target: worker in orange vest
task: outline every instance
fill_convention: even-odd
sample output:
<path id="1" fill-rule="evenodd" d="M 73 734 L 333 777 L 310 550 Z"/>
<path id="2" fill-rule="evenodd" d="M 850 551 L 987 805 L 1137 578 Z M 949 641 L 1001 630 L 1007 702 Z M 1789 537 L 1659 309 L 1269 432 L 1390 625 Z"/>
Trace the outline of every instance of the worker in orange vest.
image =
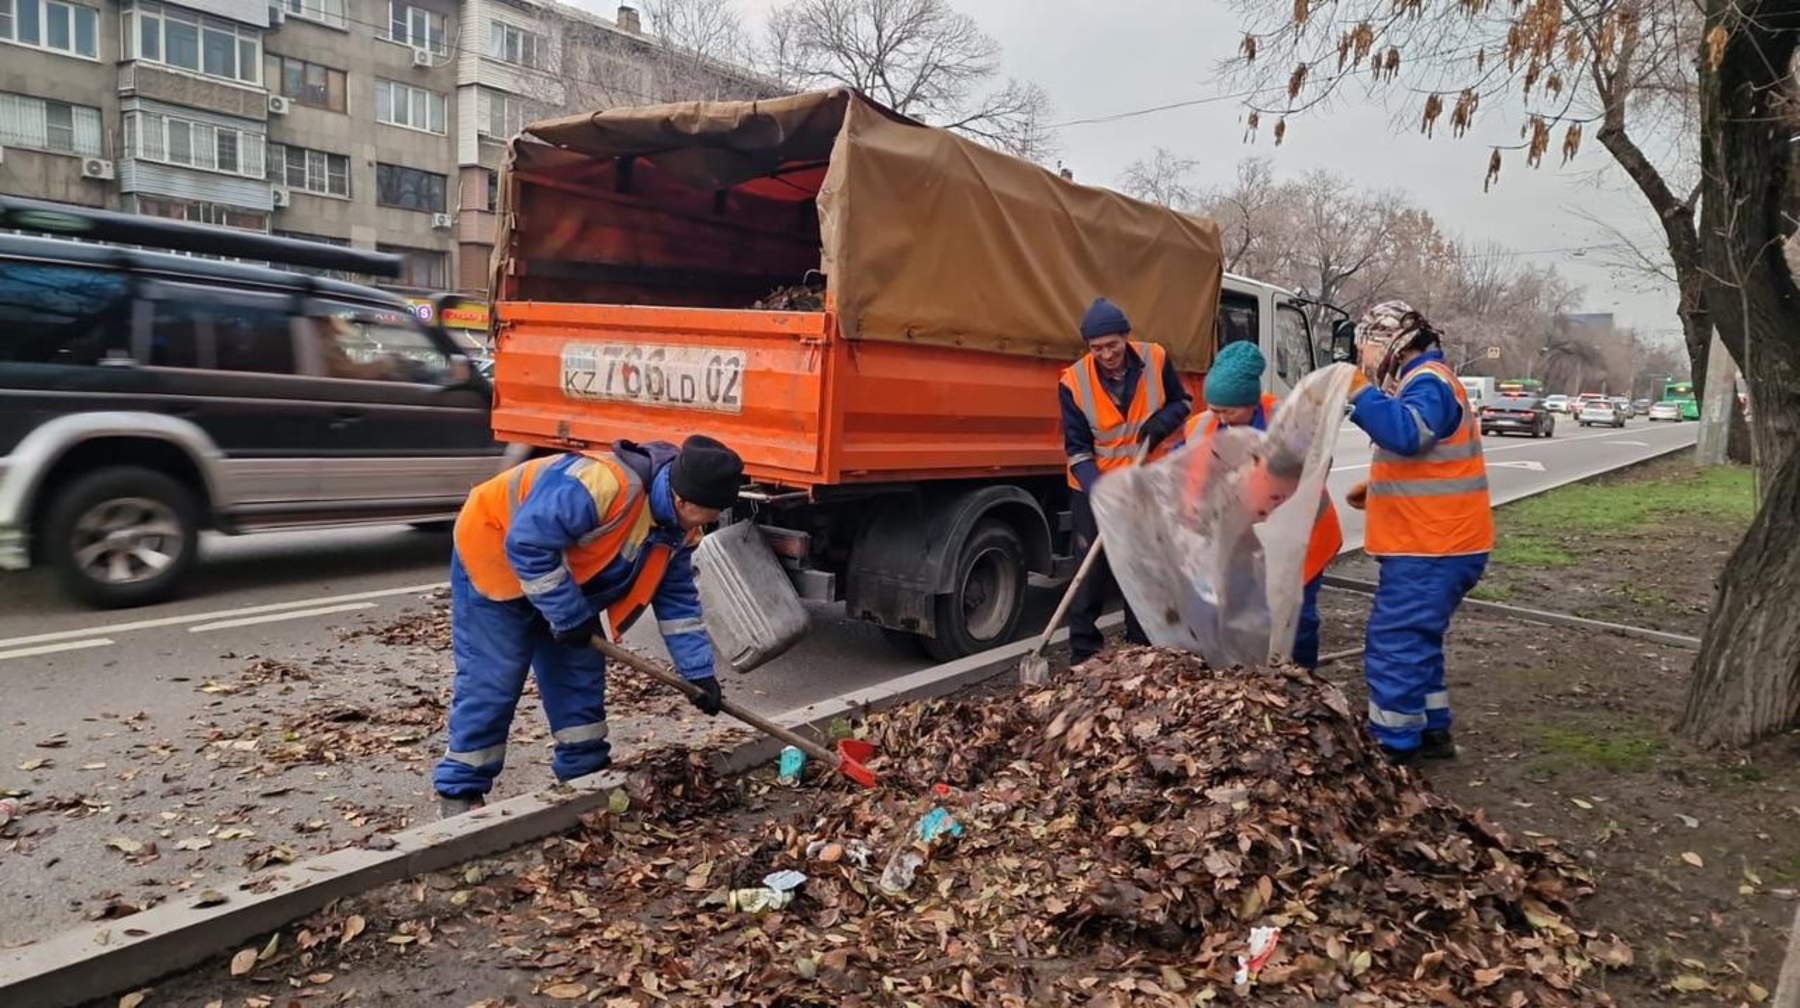
<path id="1" fill-rule="evenodd" d="M 1180 429 L 1190 410 L 1190 398 L 1165 348 L 1158 344 L 1131 340 L 1131 325 L 1122 308 L 1101 296 L 1086 311 L 1079 329 L 1090 351 L 1061 374 L 1059 394 L 1076 553 L 1083 556 L 1099 536 L 1089 496 L 1095 483 L 1105 474 L 1130 466 L 1141 444 L 1149 446 L 1152 458 L 1161 455 L 1158 446 Z M 1104 639 L 1096 624 L 1107 598 L 1116 591 L 1116 583 L 1103 555 L 1078 590 L 1069 612 L 1071 664 L 1079 664 L 1104 649 Z M 1127 642 L 1145 644 L 1149 642 L 1128 603 L 1124 609 Z"/>
<path id="2" fill-rule="evenodd" d="M 1206 410 L 1194 414 L 1185 425 L 1183 443 L 1206 442 L 1221 428 L 1246 426 L 1266 431 L 1278 403 L 1274 396 L 1262 392 L 1262 376 L 1267 360 L 1254 342 L 1237 341 L 1222 347 L 1208 372 L 1202 389 Z M 1328 493 L 1323 491 L 1304 562 L 1302 606 L 1291 656 L 1295 663 L 1313 669 L 1318 662 L 1321 623 L 1317 604 L 1323 573 L 1344 545 L 1339 520 Z M 1290 478 L 1277 478 L 1269 496 L 1273 504 L 1288 498 L 1298 481 L 1298 472 Z"/>
<path id="3" fill-rule="evenodd" d="M 1477 414 L 1441 351 L 1441 335 L 1404 301 L 1388 301 L 1367 311 L 1356 327 L 1360 371 L 1353 384 L 1351 420 L 1374 441 L 1370 478 L 1347 496 L 1353 507 L 1367 507 L 1364 551 L 1380 563 L 1379 582 L 1366 632 L 1365 672 L 1370 692 L 1369 718 L 1373 735 L 1392 762 L 1455 757 L 1442 640 L 1457 606 L 1483 575 L 1495 537 Z"/>
<path id="4" fill-rule="evenodd" d="M 443 814 L 452 815 L 481 805 L 504 764 L 508 732 L 529 669 L 533 669 L 554 741 L 553 770 L 560 781 L 590 774 L 610 765 L 610 748 L 604 704 L 605 664 L 589 642 L 601 632 L 617 638 L 650 606 L 676 668 L 699 692 L 692 702 L 707 715 L 717 715 L 722 697 L 690 559 L 702 529 L 735 503 L 744 468 L 738 454 L 714 439 L 693 435 L 678 450 L 669 443 L 616 441 L 609 450 L 553 455 L 523 463 L 475 487 L 458 516 L 451 568 L 452 640 L 456 669 L 447 752 L 433 774 Z"/>

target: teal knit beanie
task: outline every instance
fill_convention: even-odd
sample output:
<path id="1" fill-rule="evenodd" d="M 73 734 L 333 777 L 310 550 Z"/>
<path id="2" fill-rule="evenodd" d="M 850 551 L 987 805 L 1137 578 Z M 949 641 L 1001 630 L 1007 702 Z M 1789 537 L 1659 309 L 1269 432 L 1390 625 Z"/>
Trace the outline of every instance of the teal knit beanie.
<path id="1" fill-rule="evenodd" d="M 1266 364 L 1264 356 L 1254 342 L 1239 341 L 1228 344 L 1220 350 L 1205 378 L 1203 392 L 1206 404 L 1210 406 L 1233 407 L 1251 406 L 1260 402 L 1262 377 Z"/>

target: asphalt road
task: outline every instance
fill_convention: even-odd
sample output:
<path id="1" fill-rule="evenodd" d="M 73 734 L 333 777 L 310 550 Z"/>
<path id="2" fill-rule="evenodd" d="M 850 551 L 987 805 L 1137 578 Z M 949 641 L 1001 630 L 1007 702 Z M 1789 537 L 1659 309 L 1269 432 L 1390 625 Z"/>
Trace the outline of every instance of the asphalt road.
<path id="1" fill-rule="evenodd" d="M 0 948 L 238 879 L 254 868 L 362 842 L 436 814 L 428 774 L 443 747 L 442 725 L 452 668 L 449 654 L 426 640 L 380 641 L 360 632 L 428 614 L 445 575 L 448 539 L 404 527 L 209 539 L 187 598 L 131 611 L 94 612 L 64 602 L 41 571 L 0 577 L 0 787 L 27 793 L 26 814 L 0 838 L 0 890 L 8 893 L 9 913 L 0 919 Z M 926 659 L 892 646 L 874 627 L 845 619 L 839 606 L 813 609 L 813 630 L 792 652 L 748 676 L 727 679 L 729 693 L 772 714 L 917 669 Z M 1693 442 L 1697 425 L 1648 425 L 1640 420 L 1621 431 L 1565 429 L 1552 441 L 1490 439 L 1487 449 L 1495 500 L 1503 502 Z M 615 677 L 607 693 L 615 743 L 675 738 L 687 742 L 721 727 L 656 691 L 629 696 L 629 682 Z M 515 721 L 501 796 L 548 782 L 548 734 L 529 696 Z M 1367 475 L 1368 442 L 1346 426 L 1330 483 L 1338 496 Z M 1059 592 L 1045 584 L 1030 592 L 1027 626 L 1042 626 Z M 631 642 L 642 650 L 660 653 L 660 642 L 648 620 Z M 1341 507 L 1350 548 L 1361 542 L 1360 513 Z"/>
<path id="2" fill-rule="evenodd" d="M 399 527 L 206 539 L 203 558 L 185 598 L 165 604 L 112 613 L 86 610 L 63 599 L 42 571 L 0 576 L 0 685 L 5 722 L 44 726 L 89 714 L 99 705 L 140 706 L 158 691 L 158 683 L 195 653 L 272 653 L 307 648 L 329 627 L 353 625 L 400 611 L 443 583 L 449 537 Z M 1492 495 L 1497 504 L 1587 477 L 1681 445 L 1693 444 L 1697 424 L 1652 424 L 1640 419 L 1620 431 L 1563 424 L 1554 439 L 1486 438 Z M 923 660 L 892 647 L 874 627 L 843 618 L 840 607 L 816 606 L 810 636 L 787 655 L 753 674 L 761 706 L 780 710 L 921 667 Z M 1369 444 L 1358 430 L 1344 424 L 1330 482 L 1335 498 L 1368 476 Z M 1055 604 L 1056 590 L 1042 584 L 1032 592 L 1026 624 L 1039 627 Z M 1348 550 L 1361 546 L 1362 513 L 1339 506 Z M 634 644 L 655 652 L 661 643 L 646 621 L 633 631 Z M 0 745 L 0 760 L 14 756 L 10 733 Z"/>

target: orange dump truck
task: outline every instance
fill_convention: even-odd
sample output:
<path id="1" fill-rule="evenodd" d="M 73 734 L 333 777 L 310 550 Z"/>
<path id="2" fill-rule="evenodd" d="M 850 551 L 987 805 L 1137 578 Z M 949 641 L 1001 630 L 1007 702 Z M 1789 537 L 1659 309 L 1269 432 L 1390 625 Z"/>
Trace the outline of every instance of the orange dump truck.
<path id="1" fill-rule="evenodd" d="M 845 601 L 849 612 L 952 658 L 1004 642 L 1017 632 L 1029 572 L 1053 575 L 1065 569 L 1068 501 L 1057 397 L 1058 372 L 1084 352 L 1077 322 L 1091 298 L 1103 294 L 1125 306 L 1139 338 L 1162 342 L 1195 388 L 1221 338 L 1255 338 L 1279 350 L 1284 336 L 1312 367 L 1304 315 L 1275 303 L 1281 291 L 1221 276 L 1218 233 L 1211 223 L 1054 175 L 839 90 L 765 101 L 655 106 L 535 123 L 513 142 L 502 178 L 503 209 L 494 259 L 495 427 L 500 439 L 559 450 L 707 433 L 738 449 L 753 480 L 733 518 L 757 522 L 803 598 Z"/>

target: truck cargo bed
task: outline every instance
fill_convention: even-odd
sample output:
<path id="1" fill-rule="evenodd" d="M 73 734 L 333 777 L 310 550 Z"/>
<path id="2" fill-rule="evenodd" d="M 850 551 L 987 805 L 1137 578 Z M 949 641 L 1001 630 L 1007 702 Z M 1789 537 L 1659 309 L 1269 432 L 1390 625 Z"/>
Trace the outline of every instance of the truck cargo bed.
<path id="1" fill-rule="evenodd" d="M 690 433 L 709 433 L 738 449 L 756 480 L 804 488 L 825 484 L 1055 473 L 1063 466 L 1056 393 L 1060 364 L 1042 359 L 982 351 L 842 340 L 833 314 L 504 301 L 498 307 L 494 425 L 498 438 L 559 447 L 598 445 L 617 440 L 677 440 Z"/>

